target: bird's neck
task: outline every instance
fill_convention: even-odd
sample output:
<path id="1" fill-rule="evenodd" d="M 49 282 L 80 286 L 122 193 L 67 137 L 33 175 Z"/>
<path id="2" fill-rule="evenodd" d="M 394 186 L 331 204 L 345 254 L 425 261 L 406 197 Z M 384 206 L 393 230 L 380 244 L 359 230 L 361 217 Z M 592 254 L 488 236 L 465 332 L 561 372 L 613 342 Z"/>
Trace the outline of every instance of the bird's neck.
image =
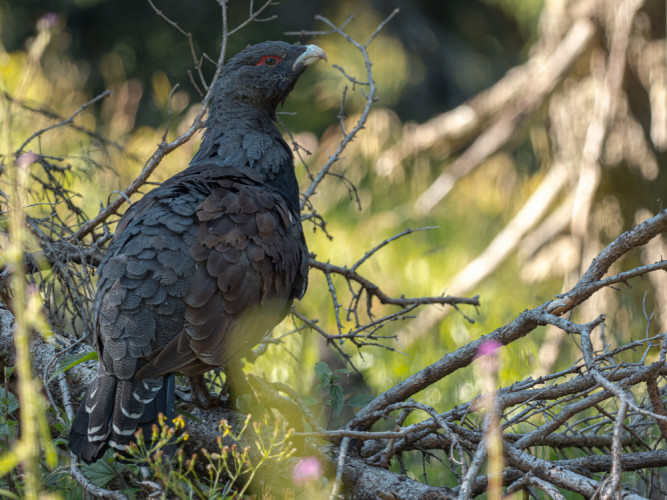
<path id="1" fill-rule="evenodd" d="M 267 184 L 282 194 L 298 214 L 298 186 L 294 170 L 293 157 L 288 145 L 284 141 L 274 122 L 274 112 L 265 108 L 258 108 L 247 103 L 238 101 L 231 103 L 212 102 L 202 143 L 199 150 L 191 161 L 191 165 L 206 163 L 235 168 L 239 170 L 249 169 L 264 174 Z"/>
<path id="2" fill-rule="evenodd" d="M 255 106 L 241 100 L 222 100 L 212 102 L 206 124 L 206 130 L 199 150 L 190 164 L 204 163 L 216 163 L 241 169 L 248 168 L 261 171 L 266 174 L 276 170 L 283 162 L 291 163 L 291 153 L 282 154 L 281 148 L 276 148 L 275 144 L 283 141 L 273 119 L 274 115 L 272 110 Z"/>

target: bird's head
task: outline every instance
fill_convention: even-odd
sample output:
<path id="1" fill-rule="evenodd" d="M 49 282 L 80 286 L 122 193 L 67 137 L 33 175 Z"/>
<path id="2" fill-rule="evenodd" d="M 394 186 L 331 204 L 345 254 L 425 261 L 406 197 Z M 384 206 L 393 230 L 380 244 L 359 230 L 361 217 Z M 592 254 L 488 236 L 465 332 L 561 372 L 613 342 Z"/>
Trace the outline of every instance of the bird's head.
<path id="1" fill-rule="evenodd" d="M 268 108 L 272 111 L 286 98 L 300 76 L 308 66 L 320 59 L 327 60 L 324 51 L 316 45 L 294 45 L 279 41 L 268 41 L 247 47 L 233 57 L 225 64 L 213 90 L 215 98 L 224 100 L 226 105 L 243 102 L 259 107 Z"/>

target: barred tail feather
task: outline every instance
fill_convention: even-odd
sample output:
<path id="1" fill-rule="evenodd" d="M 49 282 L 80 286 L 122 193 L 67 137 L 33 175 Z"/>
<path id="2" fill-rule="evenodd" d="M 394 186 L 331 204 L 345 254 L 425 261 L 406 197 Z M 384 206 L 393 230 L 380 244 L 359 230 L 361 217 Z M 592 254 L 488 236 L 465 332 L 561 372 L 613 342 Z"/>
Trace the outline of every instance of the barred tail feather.
<path id="1" fill-rule="evenodd" d="M 114 402 L 117 382 L 116 378 L 100 370 L 93 382 L 81 404 L 72 423 L 69 438 L 70 450 L 89 464 L 102 456 L 107 447 L 107 440 L 109 436 L 109 423 L 114 410 Z"/>
<path id="2" fill-rule="evenodd" d="M 100 370 L 73 420 L 69 438 L 70 451 L 89 464 L 101 457 L 109 446 L 120 451 L 125 450 L 140 427 L 144 430 L 144 435 L 150 437 L 150 427 L 157 422 L 158 413 L 162 413 L 171 420 L 174 414 L 174 374 L 158 378 L 139 380 L 120 380 Z"/>

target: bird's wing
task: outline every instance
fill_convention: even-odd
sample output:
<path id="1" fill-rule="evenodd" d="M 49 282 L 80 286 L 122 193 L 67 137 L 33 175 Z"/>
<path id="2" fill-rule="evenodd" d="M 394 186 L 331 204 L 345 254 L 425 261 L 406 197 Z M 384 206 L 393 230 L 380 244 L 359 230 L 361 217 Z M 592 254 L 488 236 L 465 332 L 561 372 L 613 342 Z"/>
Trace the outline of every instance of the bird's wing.
<path id="1" fill-rule="evenodd" d="M 152 191 L 124 216 L 120 223 L 122 231 L 117 233 L 100 268 L 96 304 L 96 343 L 107 372 L 121 379 L 128 379 L 134 376 L 140 360 L 165 345 L 182 331 L 185 308 L 184 298 L 188 290 L 195 264 L 189 256 L 189 248 L 196 239 L 198 225 L 196 211 L 202 197 L 195 193 L 175 192 L 173 185 Z"/>
<path id="2" fill-rule="evenodd" d="M 213 366 L 225 366 L 227 362 L 241 356 L 261 340 L 264 334 L 286 315 L 294 298 L 302 296 L 306 283 L 303 263 L 304 257 L 307 274 L 307 251 L 300 221 L 290 210 L 284 199 L 261 184 L 227 177 L 215 179 L 215 187 L 197 208 L 197 217 L 200 222 L 195 241 L 189 249 L 189 257 L 195 265 L 185 297 L 184 330 L 166 346 L 148 357 L 148 363 L 138 371 L 137 378 L 154 377 L 177 370 L 190 374 L 200 373 Z"/>

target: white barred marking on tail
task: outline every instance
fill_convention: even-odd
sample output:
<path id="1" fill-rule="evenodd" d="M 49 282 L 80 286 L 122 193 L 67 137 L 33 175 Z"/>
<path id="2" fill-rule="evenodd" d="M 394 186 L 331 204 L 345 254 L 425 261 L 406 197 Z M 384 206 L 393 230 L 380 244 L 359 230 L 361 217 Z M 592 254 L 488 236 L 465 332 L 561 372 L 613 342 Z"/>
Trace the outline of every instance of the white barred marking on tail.
<path id="1" fill-rule="evenodd" d="M 127 449 L 128 447 L 128 445 L 121 445 L 117 443 L 113 440 L 109 440 L 108 445 L 109 443 L 109 446 L 121 451 L 123 451 Z"/>
<path id="2" fill-rule="evenodd" d="M 134 399 L 144 404 L 148 404 L 148 403 L 152 402 L 155 397 L 155 395 L 153 395 L 147 399 L 141 399 L 137 393 L 135 392 L 133 395 Z"/>
<path id="3" fill-rule="evenodd" d="M 136 429 L 122 430 L 115 424 L 113 424 L 113 429 L 116 434 L 123 436 L 129 436 L 133 435 Z"/>
<path id="4" fill-rule="evenodd" d="M 121 411 L 125 417 L 133 419 L 137 419 L 141 417 L 143 414 L 143 412 L 135 413 L 129 413 L 122 405 L 121 407 Z"/>
<path id="5" fill-rule="evenodd" d="M 162 384 L 155 386 L 152 387 L 147 384 L 146 382 L 142 382 L 143 385 L 145 389 L 150 391 L 153 392 L 157 391 L 157 390 L 161 389 L 162 385 Z"/>
<path id="6" fill-rule="evenodd" d="M 88 427 L 87 434 L 90 435 L 94 434 L 102 428 L 103 424 L 100 425 L 95 427 Z"/>

